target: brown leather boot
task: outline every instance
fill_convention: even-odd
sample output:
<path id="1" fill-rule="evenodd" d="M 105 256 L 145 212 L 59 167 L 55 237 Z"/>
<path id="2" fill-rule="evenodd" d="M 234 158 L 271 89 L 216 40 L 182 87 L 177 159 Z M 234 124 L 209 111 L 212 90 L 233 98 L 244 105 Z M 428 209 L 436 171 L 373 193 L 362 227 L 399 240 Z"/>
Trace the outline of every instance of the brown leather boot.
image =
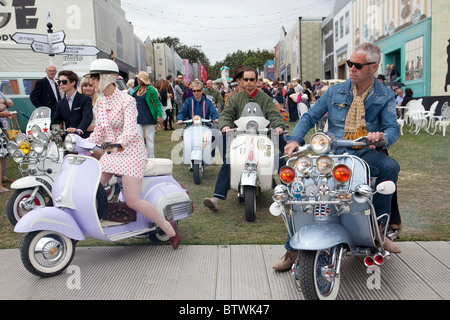
<path id="1" fill-rule="evenodd" d="M 400 253 L 401 251 L 400 247 L 393 241 L 386 236 L 384 240 L 383 248 L 391 253 Z M 379 227 L 380 232 L 382 239 L 384 236 L 384 231 L 381 226 L 380 224 Z"/>
<path id="2" fill-rule="evenodd" d="M 284 256 L 274 265 L 273 266 L 274 269 L 278 271 L 289 271 L 297 258 L 298 254 L 298 251 L 291 251 L 287 250 Z"/>

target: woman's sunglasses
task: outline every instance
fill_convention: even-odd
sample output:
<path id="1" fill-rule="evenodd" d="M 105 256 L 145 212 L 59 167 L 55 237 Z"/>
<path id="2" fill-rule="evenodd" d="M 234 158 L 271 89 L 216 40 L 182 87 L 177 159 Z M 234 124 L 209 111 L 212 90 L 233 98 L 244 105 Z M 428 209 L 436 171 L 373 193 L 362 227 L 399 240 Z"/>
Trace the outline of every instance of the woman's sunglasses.
<path id="1" fill-rule="evenodd" d="M 375 62 L 365 63 L 355 63 L 349 60 L 346 61 L 346 62 L 349 68 L 352 68 L 354 65 L 356 69 L 360 70 L 362 69 L 364 65 L 369 65 L 376 64 Z"/>

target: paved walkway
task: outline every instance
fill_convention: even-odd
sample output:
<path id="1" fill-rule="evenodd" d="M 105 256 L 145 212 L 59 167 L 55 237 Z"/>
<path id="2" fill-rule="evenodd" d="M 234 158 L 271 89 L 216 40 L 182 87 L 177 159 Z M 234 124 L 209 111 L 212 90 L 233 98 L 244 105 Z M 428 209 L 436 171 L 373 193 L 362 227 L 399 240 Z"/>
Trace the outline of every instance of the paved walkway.
<path id="1" fill-rule="evenodd" d="M 53 278 L 41 279 L 29 273 L 21 264 L 19 249 L 0 250 L 0 300 L 88 300 L 92 299 L 163 300 L 303 300 L 302 295 L 296 288 L 290 272 L 279 273 L 273 270 L 272 265 L 285 253 L 282 245 L 181 246 L 175 252 L 169 245 L 159 246 L 115 247 L 101 247 L 77 248 L 73 262 L 66 272 Z M 450 300 L 450 279 L 448 275 L 450 267 L 450 244 L 446 242 L 398 242 L 402 250 L 401 254 L 391 256 L 380 269 L 380 277 L 376 278 L 375 273 L 368 273 L 360 260 L 346 255 L 342 268 L 341 288 L 338 300 Z"/>

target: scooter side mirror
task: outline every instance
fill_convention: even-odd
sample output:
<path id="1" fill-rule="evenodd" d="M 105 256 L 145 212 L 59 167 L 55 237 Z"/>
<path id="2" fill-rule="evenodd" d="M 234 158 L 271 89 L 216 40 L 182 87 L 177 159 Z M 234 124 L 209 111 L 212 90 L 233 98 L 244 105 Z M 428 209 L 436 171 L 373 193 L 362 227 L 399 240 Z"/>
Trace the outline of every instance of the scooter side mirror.
<path id="1" fill-rule="evenodd" d="M 396 186 L 394 182 L 392 181 L 385 181 L 377 185 L 376 189 L 378 193 L 385 195 L 389 195 L 394 193 L 396 190 Z"/>

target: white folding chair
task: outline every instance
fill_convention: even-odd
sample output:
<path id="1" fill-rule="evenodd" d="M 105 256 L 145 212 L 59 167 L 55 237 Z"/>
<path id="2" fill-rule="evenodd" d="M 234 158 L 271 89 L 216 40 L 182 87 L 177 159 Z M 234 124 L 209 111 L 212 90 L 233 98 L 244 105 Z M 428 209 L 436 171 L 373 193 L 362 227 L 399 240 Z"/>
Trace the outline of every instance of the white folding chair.
<path id="1" fill-rule="evenodd" d="M 450 125 L 450 108 L 446 108 L 443 113 L 442 116 L 441 120 L 438 120 L 435 125 L 437 126 L 435 127 L 440 129 L 438 130 L 442 130 L 443 134 L 444 137 L 446 132 L 446 127 Z"/>
<path id="2" fill-rule="evenodd" d="M 431 106 L 429 111 L 424 113 L 426 114 L 425 115 L 428 120 L 428 125 L 426 129 L 426 132 L 431 133 L 429 134 L 434 134 L 434 132 L 432 133 L 430 131 L 431 127 L 434 127 L 435 123 L 435 115 L 437 106 L 439 102 L 440 101 L 435 101 Z"/>
<path id="3" fill-rule="evenodd" d="M 412 104 L 410 108 L 408 110 L 408 117 L 411 124 L 411 127 L 410 132 L 412 132 L 416 134 L 418 134 L 421 128 L 427 128 L 427 119 L 425 115 L 425 109 L 423 105 L 417 101 L 416 103 Z"/>
<path id="4" fill-rule="evenodd" d="M 441 115 L 437 116 L 438 115 L 433 115 L 430 119 L 430 121 L 432 121 L 434 126 L 434 130 L 432 134 L 431 132 L 432 135 L 436 132 L 438 128 L 437 125 L 439 121 L 443 120 L 444 114 L 448 108 L 448 102 L 446 102 L 442 105 L 441 110 Z"/>

